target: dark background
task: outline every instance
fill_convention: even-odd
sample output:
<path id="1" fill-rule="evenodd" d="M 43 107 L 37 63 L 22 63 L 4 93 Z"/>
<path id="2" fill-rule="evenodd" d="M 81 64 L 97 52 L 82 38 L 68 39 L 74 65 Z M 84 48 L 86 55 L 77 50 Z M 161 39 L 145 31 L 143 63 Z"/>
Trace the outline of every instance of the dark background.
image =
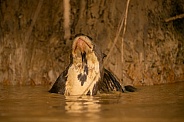
<path id="1" fill-rule="evenodd" d="M 121 20 L 125 15 L 126 5 L 127 0 L 70 0 L 70 26 L 71 38 L 78 33 L 83 33 L 93 38 L 97 45 L 99 45 L 104 53 L 108 54 L 114 42 L 115 37 L 117 37 L 117 42 L 105 64 L 105 67 L 112 71 L 124 85 L 130 84 L 137 85 L 149 85 L 166 83 L 170 83 L 178 81 L 184 81 L 184 18 L 174 20 L 167 22 L 164 20 L 177 15 L 184 14 L 184 0 L 134 0 L 130 1 L 127 17 L 127 21 L 125 34 L 123 37 L 123 31 L 121 31 L 119 37 L 116 36 Z M 31 85 L 46 85 L 51 84 L 66 67 L 69 63 L 70 46 L 71 40 L 64 38 L 65 29 L 63 25 L 64 19 L 63 13 L 65 7 L 62 0 L 0 0 L 0 83 L 8 85 L 14 84 Z M 123 48 L 122 45 L 122 38 L 123 40 Z"/>

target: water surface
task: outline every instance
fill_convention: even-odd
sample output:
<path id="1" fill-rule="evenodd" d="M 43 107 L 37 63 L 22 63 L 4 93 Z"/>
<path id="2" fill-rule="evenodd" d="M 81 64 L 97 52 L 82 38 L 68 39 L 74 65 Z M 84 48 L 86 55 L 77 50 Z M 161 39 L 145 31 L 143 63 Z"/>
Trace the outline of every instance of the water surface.
<path id="1" fill-rule="evenodd" d="M 179 83 L 163 85 L 150 86 L 138 87 L 139 91 L 132 93 L 120 93 L 104 95 L 98 95 L 93 97 L 89 96 L 77 97 L 79 96 L 68 96 L 66 97 L 62 95 L 48 93 L 48 87 L 42 86 L 0 86 L 0 122 L 19 122 L 23 121 L 48 122 L 62 122 L 66 121 L 85 122 L 104 122 L 102 121 L 109 122 L 115 121 L 134 122 L 184 122 L 184 81 Z"/>

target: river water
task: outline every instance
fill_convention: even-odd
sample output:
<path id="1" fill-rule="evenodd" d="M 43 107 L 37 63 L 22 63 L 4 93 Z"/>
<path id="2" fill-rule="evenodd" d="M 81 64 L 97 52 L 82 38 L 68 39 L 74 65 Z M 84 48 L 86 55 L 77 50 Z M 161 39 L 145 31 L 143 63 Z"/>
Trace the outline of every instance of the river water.
<path id="1" fill-rule="evenodd" d="M 48 87 L 44 86 L 0 86 L 0 122 L 28 122 L 26 121 L 35 122 L 63 122 L 67 121 L 84 122 L 141 122 L 184 122 L 184 81 L 179 83 L 165 85 L 145 86 L 138 87 L 138 91 L 133 93 L 116 93 L 107 95 L 103 94 L 95 96 L 85 96 L 81 97 L 75 96 L 68 96 L 66 97 L 62 95 L 48 93 Z"/>

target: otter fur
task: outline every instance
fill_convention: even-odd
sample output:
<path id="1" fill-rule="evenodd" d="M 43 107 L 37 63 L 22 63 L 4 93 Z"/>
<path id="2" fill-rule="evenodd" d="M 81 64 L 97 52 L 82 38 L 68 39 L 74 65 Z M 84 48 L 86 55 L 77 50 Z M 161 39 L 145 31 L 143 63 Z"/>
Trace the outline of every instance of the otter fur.
<path id="1" fill-rule="evenodd" d="M 71 57 L 71 61 L 68 67 L 62 72 L 53 85 L 49 92 L 54 93 L 59 93 L 63 95 L 95 95 L 98 93 L 108 93 L 113 91 L 117 91 L 124 92 L 123 88 L 124 90 L 127 87 L 127 88 L 131 90 L 128 91 L 134 91 L 134 87 L 130 86 L 129 86 L 123 87 L 119 82 L 115 76 L 108 70 L 103 67 L 103 61 L 104 55 L 101 51 L 99 47 L 93 42 L 91 38 L 85 35 L 77 35 L 73 41 L 72 48 Z"/>

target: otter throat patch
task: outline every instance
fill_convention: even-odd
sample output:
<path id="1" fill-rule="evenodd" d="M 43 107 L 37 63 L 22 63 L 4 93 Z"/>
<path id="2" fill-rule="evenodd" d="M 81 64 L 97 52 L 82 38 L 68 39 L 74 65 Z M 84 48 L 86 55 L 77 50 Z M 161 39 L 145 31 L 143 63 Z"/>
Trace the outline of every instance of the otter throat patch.
<path id="1" fill-rule="evenodd" d="M 99 81 L 100 77 L 100 73 L 99 62 L 94 52 L 88 54 L 86 54 L 86 57 L 87 63 L 83 64 L 83 63 L 80 58 L 75 60 L 81 60 L 79 61 L 73 61 L 78 63 L 73 63 L 69 69 L 68 70 L 67 78 L 66 87 L 65 95 L 83 95 L 89 94 L 87 95 L 92 95 L 94 90 L 93 90 L 97 82 Z"/>

